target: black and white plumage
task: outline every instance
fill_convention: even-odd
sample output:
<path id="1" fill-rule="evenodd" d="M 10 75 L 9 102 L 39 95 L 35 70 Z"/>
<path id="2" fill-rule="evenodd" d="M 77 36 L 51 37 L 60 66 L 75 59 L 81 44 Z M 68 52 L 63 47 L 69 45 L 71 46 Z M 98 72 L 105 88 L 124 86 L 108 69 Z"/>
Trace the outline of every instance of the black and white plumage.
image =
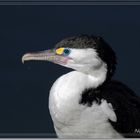
<path id="1" fill-rule="evenodd" d="M 73 37 L 67 38 L 63 40 L 56 44 L 55 48 L 51 50 L 34 53 L 28 53 L 23 56 L 22 61 L 33 60 L 45 60 L 50 61 L 63 66 L 74 69 L 74 71 L 68 73 L 62 76 L 56 80 L 52 87 L 50 91 L 49 103 L 49 107 L 52 119 L 54 123 L 54 127 L 59 138 L 112 138 L 135 137 L 140 137 L 140 99 L 133 91 L 123 84 L 117 81 L 112 80 L 112 77 L 115 71 L 116 65 L 116 57 L 114 52 L 110 46 L 100 37 L 84 35 L 80 35 Z"/>

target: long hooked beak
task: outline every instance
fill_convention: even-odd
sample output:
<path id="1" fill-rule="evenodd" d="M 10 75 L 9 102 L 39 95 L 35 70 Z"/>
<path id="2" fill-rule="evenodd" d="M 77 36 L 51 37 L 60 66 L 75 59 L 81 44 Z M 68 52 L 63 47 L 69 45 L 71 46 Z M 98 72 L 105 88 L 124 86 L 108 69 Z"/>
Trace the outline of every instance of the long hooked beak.
<path id="1" fill-rule="evenodd" d="M 23 62 L 33 60 L 44 61 L 48 61 L 62 65 L 65 65 L 67 62 L 69 58 L 68 57 L 60 56 L 62 55 L 57 55 L 54 50 L 44 50 L 46 51 L 42 51 L 33 53 L 27 53 L 23 55 L 22 59 L 22 63 L 25 63 Z"/>

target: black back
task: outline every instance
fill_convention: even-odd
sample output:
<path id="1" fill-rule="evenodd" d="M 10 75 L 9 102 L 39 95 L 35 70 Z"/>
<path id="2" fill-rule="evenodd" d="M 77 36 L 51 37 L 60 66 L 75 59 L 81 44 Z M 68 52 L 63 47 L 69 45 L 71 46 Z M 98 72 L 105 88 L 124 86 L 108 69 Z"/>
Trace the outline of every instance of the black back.
<path id="1" fill-rule="evenodd" d="M 101 86 L 96 89 L 87 89 L 82 93 L 82 97 L 80 101 L 78 102 L 81 104 L 86 105 L 89 107 L 91 107 L 93 102 L 95 101 L 96 102 L 99 104 L 101 104 L 101 99 L 105 99 L 107 102 L 112 104 L 114 111 L 117 117 L 117 122 L 113 122 L 110 120 L 108 120 L 114 128 L 115 129 L 125 137 L 140 137 L 140 97 L 136 96 L 134 92 L 125 85 L 119 82 L 115 81 L 110 81 L 112 82 L 107 82 L 105 83 Z"/>

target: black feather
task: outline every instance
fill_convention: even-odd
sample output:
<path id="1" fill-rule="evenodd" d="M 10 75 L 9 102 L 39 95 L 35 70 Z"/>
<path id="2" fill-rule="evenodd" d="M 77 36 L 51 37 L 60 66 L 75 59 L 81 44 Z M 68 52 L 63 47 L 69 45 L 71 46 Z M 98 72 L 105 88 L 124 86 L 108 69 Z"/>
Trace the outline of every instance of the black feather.
<path id="1" fill-rule="evenodd" d="M 111 103 L 113 107 L 115 113 L 117 117 L 117 122 L 112 122 L 110 119 L 109 121 L 113 127 L 115 129 L 125 137 L 140 137 L 140 133 L 137 131 L 140 131 L 140 97 L 139 97 L 130 89 L 125 85 L 119 82 L 115 81 L 110 81 L 112 82 L 107 82 L 105 83 L 101 86 L 96 89 L 87 89 L 83 92 L 80 100 L 79 103 L 83 105 L 87 105 L 88 107 L 92 106 L 93 102 L 97 102 L 95 103 L 101 104 L 101 100 L 104 99 L 109 103 Z"/>

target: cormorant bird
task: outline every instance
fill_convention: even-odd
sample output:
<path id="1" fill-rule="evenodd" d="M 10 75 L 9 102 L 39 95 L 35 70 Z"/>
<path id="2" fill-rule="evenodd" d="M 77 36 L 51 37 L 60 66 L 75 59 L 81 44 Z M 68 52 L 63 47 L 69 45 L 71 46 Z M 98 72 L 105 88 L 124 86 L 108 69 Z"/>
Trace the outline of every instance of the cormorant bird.
<path id="1" fill-rule="evenodd" d="M 39 52 L 35 53 L 27 53 L 22 57 L 22 61 L 39 60 L 50 61 L 63 66 L 73 69 L 74 71 L 70 72 L 59 77 L 53 85 L 50 91 L 49 104 L 50 113 L 52 118 L 57 135 L 60 138 L 112 138 L 135 137 L 140 137 L 140 98 L 130 89 L 125 85 L 120 82 L 111 79 L 114 74 L 117 62 L 116 61 L 116 57 L 114 52 L 107 42 L 105 42 L 103 38 L 95 36 L 83 35 L 77 35 L 79 36 L 70 37 L 63 40 L 56 44 L 54 49 Z"/>

